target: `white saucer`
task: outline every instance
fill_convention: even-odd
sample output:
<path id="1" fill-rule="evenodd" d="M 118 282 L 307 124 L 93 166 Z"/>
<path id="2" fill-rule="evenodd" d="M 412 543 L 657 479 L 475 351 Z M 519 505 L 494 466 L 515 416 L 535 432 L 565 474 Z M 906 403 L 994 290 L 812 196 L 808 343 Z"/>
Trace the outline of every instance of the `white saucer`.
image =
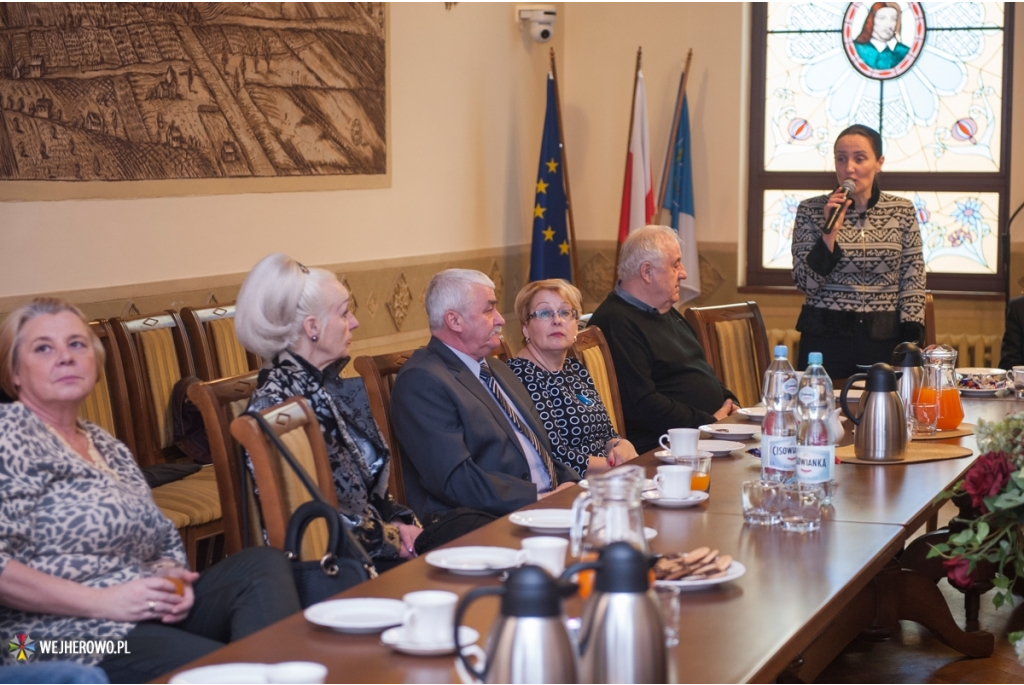
<path id="1" fill-rule="evenodd" d="M 700 430 L 710 435 L 715 439 L 730 440 L 749 440 L 759 431 L 759 427 L 748 424 L 726 423 L 718 423 L 699 426 Z"/>
<path id="2" fill-rule="evenodd" d="M 738 410 L 738 413 L 742 415 L 746 418 L 751 421 L 759 422 L 763 421 L 767 411 L 767 407 L 750 407 L 748 408 L 742 408 Z"/>
<path id="3" fill-rule="evenodd" d="M 398 652 L 416 656 L 437 656 L 455 653 L 455 645 L 450 641 L 450 635 L 445 642 L 425 645 L 404 640 L 404 627 L 400 626 L 384 631 L 381 635 L 381 643 Z M 478 631 L 468 626 L 459 626 L 459 648 L 475 643 L 480 637 Z"/>
<path id="4" fill-rule="evenodd" d="M 657 492 L 646 492 L 642 494 L 642 498 L 646 501 L 661 507 L 670 508 L 684 508 L 694 506 L 702 502 L 707 500 L 709 496 L 707 492 L 699 491 L 692 491 L 688 497 L 680 499 L 670 499 L 661 497 Z"/>
<path id="5" fill-rule="evenodd" d="M 476 576 L 487 575 L 501 572 L 518 566 L 518 550 L 502 547 L 480 546 L 465 546 L 432 551 L 425 556 L 426 563 L 445 570 L 455 574 Z"/>
<path id="6" fill-rule="evenodd" d="M 660 580 L 655 581 L 657 585 L 663 585 L 676 587 L 682 590 L 692 590 L 701 589 L 709 587 L 734 580 L 745 574 L 746 569 L 744 565 L 737 561 L 733 561 L 724 575 L 716 578 L 697 580 L 687 580 L 683 579 L 674 581 Z"/>
<path id="7" fill-rule="evenodd" d="M 663 462 L 670 464 L 676 463 L 677 458 L 672 455 L 670 451 L 666 450 L 659 450 L 654 453 L 654 456 Z M 711 451 L 698 451 L 697 455 L 683 457 L 679 457 L 679 459 L 691 459 L 701 457 L 712 457 L 716 455 Z M 650 489 L 656 490 L 656 486 Z M 645 488 L 645 492 L 650 490 Z"/>
<path id="8" fill-rule="evenodd" d="M 528 528 L 536 532 L 545 533 L 568 533 L 572 523 L 572 513 L 570 509 L 534 509 L 511 513 L 508 520 L 514 524 Z"/>
<path id="9" fill-rule="evenodd" d="M 383 629 L 402 624 L 407 607 L 402 600 L 378 598 L 355 598 L 349 599 L 331 600 L 312 605 L 304 611 L 305 618 L 312 623 L 345 633 L 365 634 L 379 632 Z"/>
<path id="10" fill-rule="evenodd" d="M 170 679 L 169 683 L 178 684 L 207 683 L 213 684 L 244 683 L 269 683 L 268 675 L 269 665 L 261 663 L 223 663 L 190 669 L 177 674 Z"/>
<path id="11" fill-rule="evenodd" d="M 967 388 L 959 388 L 961 395 L 969 397 L 991 397 L 1004 388 L 991 388 L 987 389 Z"/>
<path id="12" fill-rule="evenodd" d="M 652 479 L 645 479 L 644 484 L 642 490 L 644 492 L 658 489 L 656 485 Z M 585 490 L 589 490 L 589 483 L 587 479 L 582 479 L 577 483 L 581 488 Z"/>
<path id="13" fill-rule="evenodd" d="M 697 447 L 699 451 L 710 451 L 713 457 L 720 457 L 729 456 L 733 451 L 745 448 L 743 443 L 725 440 L 713 439 L 709 440 L 699 440 Z"/>

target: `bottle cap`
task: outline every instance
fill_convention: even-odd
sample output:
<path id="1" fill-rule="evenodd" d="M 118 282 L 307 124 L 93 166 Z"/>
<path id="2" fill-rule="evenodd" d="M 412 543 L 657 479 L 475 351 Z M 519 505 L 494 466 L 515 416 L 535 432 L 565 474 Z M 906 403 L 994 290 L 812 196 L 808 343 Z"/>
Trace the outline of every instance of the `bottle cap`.
<path id="1" fill-rule="evenodd" d="M 810 352 L 808 355 L 808 365 L 822 365 L 822 354 L 819 352 Z"/>
<path id="2" fill-rule="evenodd" d="M 788 357 L 788 349 L 786 345 L 777 345 L 774 349 L 774 355 L 776 358 L 781 357 Z"/>

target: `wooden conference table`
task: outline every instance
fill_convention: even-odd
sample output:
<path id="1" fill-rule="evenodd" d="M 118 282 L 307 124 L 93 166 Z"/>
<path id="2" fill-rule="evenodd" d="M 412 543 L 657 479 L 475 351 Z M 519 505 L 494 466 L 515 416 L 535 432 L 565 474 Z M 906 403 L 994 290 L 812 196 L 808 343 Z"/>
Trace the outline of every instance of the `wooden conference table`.
<path id="1" fill-rule="evenodd" d="M 843 465 L 837 467 L 838 491 L 818 533 L 790 534 L 777 527 L 746 526 L 742 517 L 739 482 L 759 477 L 758 461 L 739 449 L 731 456 L 713 460 L 709 501 L 695 508 L 673 510 L 644 505 L 645 522 L 660 533 L 651 542 L 652 552 L 671 553 L 709 544 L 746 565 L 744 577 L 708 590 L 683 592 L 679 645 L 670 651 L 670 680 L 677 682 L 770 682 L 785 671 L 799 678 L 812 678 L 875 616 L 875 604 L 883 601 L 887 592 L 876 579 L 893 571 L 892 561 L 912 533 L 934 512 L 933 497 L 956 481 L 973 462 L 975 456 L 943 461 L 879 466 Z M 228 662 L 278 662 L 308 659 L 328 666 L 327 682 L 458 682 L 451 657 L 414 657 L 395 653 L 380 643 L 379 635 L 345 635 L 310 624 L 300 613 L 192 663 L 187 667 Z M 461 595 L 480 585 L 499 583 L 495 577 L 460 577 L 432 567 L 419 557 L 339 596 L 400 598 L 407 592 L 423 589 L 446 589 Z M 448 545 L 492 545 L 516 548 L 532 533 L 513 525 L 504 517 Z M 995 420 L 1024 408 L 1024 403 L 1003 399 L 963 399 L 968 421 Z M 464 620 L 480 632 L 482 646 L 498 610 L 498 599 L 484 598 L 473 605 Z M 568 508 L 581 490 L 572 487 L 527 508 Z M 659 463 L 650 452 L 634 462 L 653 472 Z M 565 603 L 566 614 L 579 616 L 581 603 L 577 596 Z M 976 451 L 974 435 L 958 441 Z"/>

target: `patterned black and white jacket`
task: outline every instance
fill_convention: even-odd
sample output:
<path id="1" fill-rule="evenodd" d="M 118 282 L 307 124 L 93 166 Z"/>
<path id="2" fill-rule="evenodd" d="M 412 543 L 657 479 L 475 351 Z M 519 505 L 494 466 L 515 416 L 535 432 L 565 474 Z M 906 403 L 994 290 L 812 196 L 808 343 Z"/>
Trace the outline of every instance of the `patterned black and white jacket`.
<path id="1" fill-rule="evenodd" d="M 142 576 L 140 563 L 165 557 L 187 563 L 182 543 L 173 523 L 160 512 L 143 475 L 126 446 L 101 428 L 84 420 L 79 422 L 110 469 L 98 469 L 73 452 L 23 403 L 0 404 L 0 575 L 12 560 L 47 574 L 97 588 L 111 587 Z M 35 640 L 79 637 L 121 639 L 134 627 L 135 623 L 24 612 L 0 605 L 0 635 L 10 642 L 22 633 Z M 87 663 L 97 663 L 102 656 L 76 655 L 67 657 Z M 15 654 L 3 649 L 4 660 L 10 663 Z"/>
<path id="2" fill-rule="evenodd" d="M 324 435 L 340 511 L 353 527 L 353 531 L 370 556 L 376 560 L 398 560 L 401 543 L 398 529 L 393 522 L 414 523 L 415 519 L 411 511 L 395 502 L 387 492 L 390 464 L 390 451 L 371 413 L 364 383 L 361 378 L 341 379 L 339 373 L 350 360 L 346 357 L 321 371 L 296 354 L 286 351 L 278 354 L 258 375 L 257 388 L 250 401 L 248 409 L 263 410 L 295 396 L 304 396 L 316 415 Z"/>
<path id="3" fill-rule="evenodd" d="M 909 340 L 918 338 L 923 331 L 926 280 L 921 234 L 914 207 L 908 200 L 875 190 L 864 214 L 858 215 L 851 207 L 838 230 L 835 251 L 829 252 L 821 236 L 825 221 L 824 209 L 828 196 L 824 195 L 801 202 L 797 211 L 792 242 L 793 276 L 796 287 L 807 295 L 797 328 L 801 331 L 822 336 L 851 337 L 855 321 L 861 319 L 867 324 L 872 339 L 899 338 Z"/>

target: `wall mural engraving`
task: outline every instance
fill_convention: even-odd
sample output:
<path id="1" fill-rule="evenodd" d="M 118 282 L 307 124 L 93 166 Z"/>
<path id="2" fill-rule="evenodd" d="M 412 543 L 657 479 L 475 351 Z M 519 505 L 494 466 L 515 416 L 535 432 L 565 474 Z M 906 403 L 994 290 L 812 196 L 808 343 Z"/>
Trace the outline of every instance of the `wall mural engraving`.
<path id="1" fill-rule="evenodd" d="M 0 180 L 55 181 L 115 181 L 387 175 L 386 21 L 384 3 L 100 3 L 0 3 Z"/>

